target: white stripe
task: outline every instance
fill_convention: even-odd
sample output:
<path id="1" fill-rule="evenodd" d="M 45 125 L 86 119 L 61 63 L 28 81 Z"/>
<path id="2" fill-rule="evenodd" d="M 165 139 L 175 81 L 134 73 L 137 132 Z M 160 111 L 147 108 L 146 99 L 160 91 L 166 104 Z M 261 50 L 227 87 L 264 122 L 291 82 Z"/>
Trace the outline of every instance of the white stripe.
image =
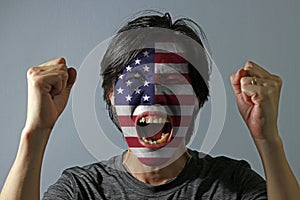
<path id="1" fill-rule="evenodd" d="M 184 53 L 183 49 L 177 44 L 173 42 L 157 42 L 157 44 L 156 42 L 154 46 L 155 48 L 155 52 L 164 52 L 164 54 L 167 50 L 167 52 L 178 53 Z"/>
<path id="2" fill-rule="evenodd" d="M 170 106 L 154 105 L 146 106 L 140 105 L 136 107 L 137 106 L 121 105 L 117 105 L 116 107 L 115 105 L 116 112 L 118 115 L 119 116 L 126 116 L 130 115 L 134 108 L 135 110 L 133 114 L 136 115 L 138 115 L 146 111 L 157 112 L 155 111 L 165 113 L 170 116 L 177 115 L 179 114 L 173 113 L 180 111 L 180 115 L 183 116 L 192 115 L 195 107 L 194 105 L 188 106 Z"/>
<path id="3" fill-rule="evenodd" d="M 163 94 L 168 95 L 195 95 L 194 91 L 191 85 L 189 84 L 171 84 L 173 85 L 167 84 L 162 84 L 160 85 L 155 85 L 155 94 L 159 95 Z"/>
<path id="4" fill-rule="evenodd" d="M 130 149 L 134 154 L 136 156 L 140 158 L 168 158 L 172 157 L 177 148 L 175 147 L 164 147 L 154 151 L 150 151 L 150 149 L 146 148 L 130 148 Z"/>
<path id="5" fill-rule="evenodd" d="M 138 137 L 138 135 L 135 127 L 121 127 L 122 130 L 125 137 Z M 184 137 L 186 134 L 189 127 L 173 127 L 174 131 L 175 134 L 176 132 L 176 136 L 174 137 Z"/>
<path id="6" fill-rule="evenodd" d="M 173 74 L 189 73 L 187 65 L 189 65 L 186 63 L 155 63 L 154 69 L 156 74 L 172 73 Z"/>

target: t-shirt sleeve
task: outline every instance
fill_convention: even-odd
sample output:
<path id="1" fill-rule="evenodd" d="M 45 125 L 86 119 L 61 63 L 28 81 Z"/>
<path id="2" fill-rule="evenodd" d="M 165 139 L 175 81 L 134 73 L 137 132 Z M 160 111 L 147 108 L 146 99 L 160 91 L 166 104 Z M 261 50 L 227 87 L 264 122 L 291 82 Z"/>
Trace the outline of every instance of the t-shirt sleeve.
<path id="1" fill-rule="evenodd" d="M 73 194 L 74 194 L 72 181 L 68 173 L 64 171 L 61 176 L 57 181 L 57 182 L 50 186 L 44 194 L 43 199 L 44 200 L 67 200 L 74 199 Z"/>
<path id="2" fill-rule="evenodd" d="M 241 198 L 243 200 L 263 200 L 267 199 L 266 181 L 261 177 L 261 176 L 251 169 L 250 165 L 245 161 L 240 161 L 240 166 L 236 169 L 235 178 L 239 183 Z"/>

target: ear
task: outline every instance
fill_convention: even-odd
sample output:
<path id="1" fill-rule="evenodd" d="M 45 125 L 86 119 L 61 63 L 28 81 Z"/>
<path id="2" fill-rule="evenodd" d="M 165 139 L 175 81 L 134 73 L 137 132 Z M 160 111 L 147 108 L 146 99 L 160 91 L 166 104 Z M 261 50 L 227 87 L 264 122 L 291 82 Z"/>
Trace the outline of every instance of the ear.
<path id="1" fill-rule="evenodd" d="M 114 89 L 112 88 L 109 94 L 109 98 L 112 106 L 114 106 Z"/>

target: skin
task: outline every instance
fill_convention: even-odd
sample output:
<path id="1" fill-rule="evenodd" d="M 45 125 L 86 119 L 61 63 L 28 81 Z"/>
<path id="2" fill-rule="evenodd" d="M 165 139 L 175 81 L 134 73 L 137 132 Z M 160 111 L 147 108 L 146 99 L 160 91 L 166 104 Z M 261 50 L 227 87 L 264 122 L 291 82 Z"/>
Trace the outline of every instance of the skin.
<path id="1" fill-rule="evenodd" d="M 157 167 L 153 166 L 149 166 L 145 165 L 138 160 L 138 159 L 130 149 L 127 151 L 124 157 L 123 163 L 124 165 L 131 174 L 133 176 L 139 180 L 145 183 L 147 183 L 151 185 L 158 185 L 163 184 L 167 182 L 173 178 L 177 177 L 184 167 L 186 163 L 190 157 L 190 155 L 187 150 L 186 152 L 182 154 L 182 152 L 181 148 L 185 148 L 186 147 L 182 147 L 177 149 L 177 152 L 175 152 L 175 156 L 179 158 L 166 167 L 157 166 Z M 178 155 L 183 154 L 180 156 Z M 144 172 L 142 173 L 139 172 Z"/>
<path id="2" fill-rule="evenodd" d="M 237 105 L 240 113 L 246 124 L 247 125 L 260 156 L 264 168 L 267 184 L 268 199 L 276 200 L 283 199 L 300 199 L 300 189 L 296 179 L 287 161 L 277 125 L 279 100 L 282 83 L 281 78 L 276 75 L 270 73 L 255 63 L 249 61 L 245 63 L 245 67 L 239 70 L 234 74 L 231 75 L 230 79 L 236 99 Z M 256 77 L 256 85 L 251 85 L 252 77 Z"/>
<path id="3" fill-rule="evenodd" d="M 76 78 L 76 73 L 75 69 L 67 67 L 65 59 L 59 58 L 54 60 L 47 62 L 37 67 L 30 68 L 27 73 L 28 85 L 28 99 L 27 120 L 21 136 L 18 152 L 14 163 L 7 178 L 0 195 L 0 200 L 9 199 L 29 199 L 34 200 L 40 198 L 40 175 L 43 157 L 46 146 L 53 127 L 66 106 L 70 92 Z M 250 131 L 252 137 L 255 143 L 261 158 L 266 176 L 268 194 L 268 198 L 272 200 L 283 199 L 300 199 L 300 190 L 298 184 L 286 159 L 282 143 L 277 126 L 278 108 L 280 92 L 282 81 L 278 76 L 271 74 L 253 62 L 247 62 L 244 68 L 240 69 L 230 77 L 239 110 Z M 165 182 L 179 173 L 184 166 L 188 155 L 185 154 L 168 167 L 148 173 L 140 174 L 133 174 L 136 178 L 144 182 L 159 184 Z M 129 151 L 126 157 L 127 162 L 136 167 L 143 167 L 134 155 Z M 257 77 L 257 85 L 251 85 L 252 76 Z M 161 175 L 168 170 L 167 175 Z"/>
<path id="4" fill-rule="evenodd" d="M 18 152 L 14 163 L 9 173 L 6 181 L 3 187 L 0 198 L 1 200 L 8 199 L 39 199 L 40 195 L 40 175 L 43 157 L 47 142 L 53 127 L 58 118 L 63 111 L 67 103 L 72 86 L 74 84 L 76 76 L 76 71 L 71 68 L 67 68 L 65 59 L 59 58 L 45 63 L 37 67 L 33 67 L 29 69 L 27 74 L 28 84 L 28 98 L 27 119 L 23 130 L 21 136 Z"/>
<path id="5" fill-rule="evenodd" d="M 158 165 L 153 163 L 153 165 L 149 164 L 141 163 L 137 158 L 138 156 L 142 157 L 141 154 L 137 154 L 134 150 L 134 145 L 128 143 L 128 150 L 125 155 L 123 159 L 124 164 L 129 172 L 135 177 L 143 182 L 153 185 L 157 185 L 162 184 L 177 176 L 181 172 L 190 156 L 186 148 L 186 145 L 184 140 L 175 148 L 169 149 L 168 151 L 170 154 L 169 160 L 162 163 Z M 153 66 L 156 73 L 161 74 L 168 74 L 165 79 L 166 83 L 175 82 L 179 83 L 180 81 L 176 80 L 176 77 L 182 76 L 182 72 L 188 71 L 188 66 L 186 62 L 185 65 L 180 65 L 180 71 L 178 71 L 178 66 L 170 64 L 161 68 L 161 66 Z M 123 78 L 117 80 L 114 89 L 121 87 L 128 78 L 133 76 L 133 74 L 138 73 L 142 74 L 142 76 L 147 76 L 147 72 L 144 72 L 143 67 L 145 66 L 139 66 L 134 68 L 132 72 L 125 72 Z M 134 97 L 138 99 L 135 105 L 137 106 L 126 112 L 128 115 L 140 113 L 150 112 L 156 105 L 145 108 L 141 107 L 142 97 Z M 151 152 L 153 157 L 157 159 L 162 158 L 162 152 L 166 149 L 165 146 L 158 149 L 154 152 Z M 120 96 L 117 91 L 110 94 L 110 100 L 114 106 L 115 104 L 115 99 L 120 100 Z M 170 89 L 166 87 L 161 88 L 156 88 L 154 93 L 159 93 L 163 91 L 167 93 L 171 93 Z M 165 98 L 160 100 L 160 104 L 165 106 L 170 105 L 171 100 L 169 98 Z M 194 116 L 194 120 L 196 117 L 198 108 L 198 104 L 189 106 L 190 112 L 195 111 Z M 162 80 L 158 79 L 154 79 L 152 84 L 156 85 L 162 84 Z M 185 88 L 192 89 L 192 85 L 186 83 Z M 174 111 L 171 115 L 180 115 L 180 111 Z M 126 126 L 122 127 L 121 124 L 121 129 L 125 128 L 124 135 L 126 135 Z M 189 122 L 191 124 L 190 127 L 194 127 L 193 124 L 193 120 Z M 181 132 L 176 134 L 182 135 L 188 134 Z M 179 93 L 185 91 L 182 89 L 177 91 Z M 120 113 L 117 109 L 115 114 L 119 115 Z M 146 145 L 142 147 L 145 149 L 148 147 Z M 169 75 L 174 73 L 180 76 L 173 75 Z M 124 110 L 122 113 L 120 114 L 124 114 Z M 128 105 L 130 104 L 128 101 Z M 156 131 L 152 129 L 152 131 Z"/>

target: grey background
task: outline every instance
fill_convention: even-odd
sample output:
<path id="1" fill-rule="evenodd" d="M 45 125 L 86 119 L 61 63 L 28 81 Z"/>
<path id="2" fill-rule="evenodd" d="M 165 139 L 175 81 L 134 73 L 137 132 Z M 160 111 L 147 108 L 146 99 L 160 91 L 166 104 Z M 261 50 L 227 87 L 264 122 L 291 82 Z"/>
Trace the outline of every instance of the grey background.
<path id="1" fill-rule="evenodd" d="M 250 162 L 255 171 L 263 175 L 262 166 L 256 150 L 248 132 L 237 111 L 228 76 L 242 66 L 246 60 L 253 60 L 274 73 L 279 74 L 284 82 L 281 99 L 279 125 L 288 160 L 299 181 L 300 171 L 299 146 L 300 136 L 298 126 L 300 109 L 298 105 L 300 100 L 298 85 L 300 70 L 298 64 L 300 48 L 299 34 L 300 30 L 300 1 L 294 0 L 255 0 L 249 1 L 225 0 L 191 0 L 187 1 L 177 0 L 153 0 L 149 1 L 127 0 L 104 1 L 56 0 L 40 1 L 36 0 L 18 1 L 0 0 L 0 95 L 0 125 L 1 129 L 0 150 L 0 185 L 1 189 L 16 153 L 20 135 L 26 116 L 26 71 L 29 66 L 36 65 L 50 59 L 62 56 L 67 59 L 68 64 L 78 68 L 90 51 L 99 43 L 110 36 L 131 16 L 139 10 L 148 9 L 157 9 L 171 12 L 173 17 L 186 16 L 192 18 L 203 27 L 207 35 L 214 54 L 214 59 L 223 77 L 227 95 L 227 114 L 224 128 L 221 137 L 211 153 L 213 155 L 225 155 L 238 159 L 244 159 Z M 59 177 L 63 169 L 76 165 L 84 165 L 96 161 L 82 144 L 76 131 L 72 114 L 71 101 L 56 125 L 46 151 L 42 172 L 41 193 Z M 105 151 L 109 151 L 109 143 L 107 147 L 102 147 Z"/>

